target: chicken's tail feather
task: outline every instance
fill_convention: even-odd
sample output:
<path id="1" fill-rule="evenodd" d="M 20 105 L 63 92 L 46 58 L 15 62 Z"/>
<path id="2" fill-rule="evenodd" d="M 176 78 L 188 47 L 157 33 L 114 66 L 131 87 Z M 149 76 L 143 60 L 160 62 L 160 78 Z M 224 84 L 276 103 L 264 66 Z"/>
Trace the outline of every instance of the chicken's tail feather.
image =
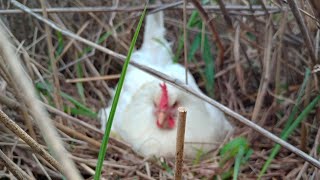
<path id="1" fill-rule="evenodd" d="M 150 45 L 150 43 L 157 41 L 163 41 L 164 39 L 165 32 L 164 21 L 163 12 L 161 11 L 156 13 L 148 15 L 146 18 L 145 30 L 144 35 L 144 44 L 149 45 Z"/>

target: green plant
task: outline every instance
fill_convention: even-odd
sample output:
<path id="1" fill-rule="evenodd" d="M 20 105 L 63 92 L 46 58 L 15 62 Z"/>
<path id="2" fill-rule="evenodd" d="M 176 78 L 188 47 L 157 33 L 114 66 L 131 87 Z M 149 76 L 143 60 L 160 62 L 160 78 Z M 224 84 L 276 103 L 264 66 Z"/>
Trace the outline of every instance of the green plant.
<path id="1" fill-rule="evenodd" d="M 121 76 L 118 83 L 114 97 L 111 108 L 106 127 L 105 134 L 104 134 L 101 146 L 99 153 L 98 160 L 95 173 L 94 179 L 96 180 L 100 180 L 100 179 L 103 163 L 107 149 L 107 146 L 113 120 L 116 110 L 120 95 L 121 91 L 125 78 L 126 73 L 129 63 L 138 35 L 140 31 L 143 20 L 146 13 L 146 6 L 145 4 L 144 10 L 141 16 L 136 30 L 133 38 L 130 45 L 129 51 L 122 69 Z"/>
<path id="2" fill-rule="evenodd" d="M 222 174 L 222 179 L 229 179 L 232 175 L 234 180 L 237 179 L 238 175 L 240 171 L 240 166 L 246 163 L 253 152 L 253 151 L 254 150 L 250 149 L 249 144 L 246 138 L 242 137 L 238 137 L 229 142 L 220 149 L 220 154 L 221 158 L 220 165 L 222 166 L 228 161 L 231 159 L 235 159 L 234 167 L 227 171 Z"/>
<path id="3" fill-rule="evenodd" d="M 212 44 L 211 44 L 207 35 L 202 33 L 202 32 L 198 32 L 200 33 L 197 33 L 194 39 L 189 48 L 187 57 L 189 63 L 190 62 L 198 63 L 198 61 L 196 61 L 195 56 L 196 52 L 200 50 L 205 64 L 204 70 L 198 69 L 198 70 L 200 74 L 201 78 L 205 80 L 205 87 L 207 92 L 210 97 L 214 97 L 214 85 L 215 65 L 214 67 L 215 58 L 211 52 L 212 48 Z M 187 26 L 189 28 L 196 28 L 200 31 L 202 31 L 202 29 L 204 25 L 200 16 L 198 12 L 197 11 L 193 11 L 188 21 Z M 178 62 L 178 58 L 181 54 L 183 49 L 184 43 L 184 39 L 181 35 L 178 42 L 178 46 L 177 51 L 174 58 L 174 62 Z"/>
<path id="4" fill-rule="evenodd" d="M 64 105 L 64 108 L 65 112 L 69 112 L 69 109 L 72 115 L 81 115 L 86 116 L 90 118 L 95 118 L 97 117 L 97 113 L 92 110 L 68 94 L 63 92 L 59 92 L 60 96 L 73 104 L 76 107 L 71 107 Z M 45 84 L 40 82 L 38 83 L 36 83 L 36 89 L 41 92 L 49 96 L 50 102 L 52 102 L 52 99 L 51 94 L 53 93 L 53 89 L 51 84 L 47 83 Z M 53 103 L 49 103 L 52 105 L 53 105 Z"/>
<path id="5" fill-rule="evenodd" d="M 311 110 L 315 109 L 314 108 L 317 104 L 320 99 L 320 95 L 313 99 L 314 100 L 310 103 L 308 105 L 299 115 L 294 121 L 294 118 L 298 112 L 298 108 L 301 103 L 301 100 L 304 94 L 305 89 L 308 81 L 310 77 L 310 73 L 311 73 L 309 69 L 306 69 L 305 76 L 304 80 L 298 94 L 298 99 L 297 97 L 296 103 L 280 136 L 282 140 L 287 140 L 290 135 L 306 117 L 307 117 Z M 278 153 L 282 147 L 278 144 L 276 144 L 272 150 L 272 151 L 267 160 L 263 166 L 262 169 L 259 174 L 259 179 L 261 179 L 261 178 L 267 170 L 270 165 L 272 161 Z"/>

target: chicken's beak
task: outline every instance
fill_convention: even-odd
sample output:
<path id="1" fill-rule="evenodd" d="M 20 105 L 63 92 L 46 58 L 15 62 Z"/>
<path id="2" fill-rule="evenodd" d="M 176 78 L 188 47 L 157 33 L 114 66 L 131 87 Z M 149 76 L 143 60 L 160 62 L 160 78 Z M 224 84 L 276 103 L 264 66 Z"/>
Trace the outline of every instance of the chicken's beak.
<path id="1" fill-rule="evenodd" d="M 166 116 L 164 112 L 159 112 L 158 115 L 157 120 L 157 124 L 161 127 L 163 127 L 164 121 L 165 123 Z"/>

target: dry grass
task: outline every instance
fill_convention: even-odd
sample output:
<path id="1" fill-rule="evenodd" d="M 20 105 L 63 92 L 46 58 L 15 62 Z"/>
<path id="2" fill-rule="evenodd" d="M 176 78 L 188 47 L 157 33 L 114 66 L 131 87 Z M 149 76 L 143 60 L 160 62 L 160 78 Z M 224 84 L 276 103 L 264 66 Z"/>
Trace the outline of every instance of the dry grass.
<path id="1" fill-rule="evenodd" d="M 285 9 L 280 12 L 266 14 L 263 9 L 256 12 L 264 15 L 252 16 L 250 11 L 239 11 L 227 9 L 224 17 L 221 13 L 209 13 L 224 48 L 224 59 L 216 62 L 222 68 L 215 72 L 215 83 L 214 98 L 236 112 L 248 118 L 277 135 L 281 132 L 295 102 L 299 88 L 303 81 L 305 67 L 312 69 L 317 62 L 319 52 L 314 44 L 319 44 L 319 33 L 315 20 L 302 13 L 306 25 L 307 35 L 301 31 L 287 4 L 271 4 L 274 8 L 278 5 Z M 14 14 L 3 13 L 2 18 L 12 35 L 11 39 L 18 52 L 27 72 L 34 83 L 47 82 L 54 84 L 53 77 L 58 78 L 61 90 L 95 112 L 106 105 L 110 98 L 109 91 L 118 83 L 116 79 L 102 81 L 98 80 L 93 81 L 90 77 L 118 75 L 122 64 L 110 55 L 96 51 L 86 51 L 87 46 L 62 36 L 30 16 L 22 13 Z M 58 129 L 66 148 L 82 174 L 85 178 L 92 179 L 97 159 L 102 133 L 99 129 L 99 122 L 90 116 L 71 111 L 76 106 L 71 101 L 57 93 L 47 93 L 43 90 L 38 93 L 51 114 L 51 118 Z M 95 42 L 106 32 L 112 33 L 100 44 L 118 53 L 126 55 L 137 23 L 140 11 L 127 11 L 93 13 L 89 11 L 80 13 L 49 13 L 48 17 L 58 25 L 77 33 L 82 37 Z M 136 154 L 123 142 L 111 139 L 102 175 L 107 179 L 172 179 L 173 175 L 169 171 L 174 169 L 174 159 L 144 159 Z M 39 155 L 33 154 L 30 147 L 4 126 L 0 125 L 0 142 L 1 150 L 30 176 L 36 179 L 44 179 L 49 176 L 53 179 L 61 179 L 61 174 Z M 1 109 L 21 127 L 41 144 L 45 144 L 38 128 L 30 123 L 27 107 L 20 99 L 24 91 L 17 91 L 15 82 L 11 80 L 10 74 L 1 70 L 0 93 Z M 248 162 L 241 166 L 240 179 L 256 179 L 256 178 L 275 143 L 232 119 L 233 124 L 237 127 L 233 137 L 244 136 L 250 140 L 250 146 L 254 151 Z M 292 179 L 298 177 L 319 179 L 319 171 L 288 150 L 282 149 L 276 157 L 264 177 L 268 179 Z M 288 141 L 318 159 L 318 149 L 320 134 L 319 125 L 320 110 L 318 106 L 294 133 Z M 188 179 L 196 179 L 218 177 L 232 168 L 235 160 L 230 160 L 223 166 L 219 166 L 220 158 L 217 151 L 210 153 L 197 163 L 192 160 L 185 160 L 184 177 Z M 173 42 L 173 52 L 177 52 L 179 39 L 183 33 L 182 5 L 181 8 L 170 8 L 165 10 L 168 39 Z M 48 7 L 88 7 L 95 6 L 138 7 L 142 1 L 117 0 L 92 1 L 46 1 Z M 208 94 L 206 86 L 206 78 L 203 74 L 206 64 L 200 51 L 196 51 L 194 61 L 188 62 L 188 68 L 194 75 L 201 89 Z M 313 74 L 303 98 L 304 104 L 300 109 L 301 111 L 319 92 L 318 74 Z M 187 27 L 189 48 L 200 29 Z M 49 49 L 58 54 L 55 58 L 57 69 L 52 73 Z M 312 16 L 314 11 L 306 1 L 297 5 Z M 66 79 L 89 78 L 78 85 L 66 81 Z M 12 176 L 2 163 L 0 177 L 8 177 Z M 36 1 L 29 1 L 25 4 L 31 8 L 41 8 L 41 4 Z M 16 8 L 5 1 L 0 1 L 1 9 Z M 203 32 L 209 34 L 211 43 L 217 46 L 208 26 Z M 215 58 L 220 56 L 219 51 L 213 46 L 211 50 Z M 184 62 L 183 53 L 177 55 L 180 63 Z M 48 32 L 52 39 L 52 47 L 48 46 Z M 232 20 L 232 27 L 226 23 L 226 16 Z M 312 49 L 306 43 L 309 35 Z M 140 36 L 137 47 L 142 43 L 142 36 Z M 187 14 L 189 18 L 193 11 L 188 10 Z M 171 3 L 171 0 L 166 0 L 162 3 Z M 241 2 L 233 1 L 232 6 Z M 58 102 L 57 96 L 63 100 Z M 72 63 L 79 60 L 78 64 Z M 53 104 L 58 109 L 52 108 Z"/>

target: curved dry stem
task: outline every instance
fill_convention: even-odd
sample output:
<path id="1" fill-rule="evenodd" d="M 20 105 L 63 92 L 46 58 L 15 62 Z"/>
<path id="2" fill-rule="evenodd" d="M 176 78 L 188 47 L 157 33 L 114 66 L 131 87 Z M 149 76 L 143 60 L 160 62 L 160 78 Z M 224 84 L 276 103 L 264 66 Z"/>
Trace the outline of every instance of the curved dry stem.
<path id="1" fill-rule="evenodd" d="M 30 109 L 30 111 L 44 138 L 49 147 L 53 154 L 61 164 L 63 168 L 62 173 L 69 179 L 82 179 L 79 173 L 74 164 L 68 157 L 68 153 L 65 149 L 62 142 L 47 113 L 42 106 L 37 100 L 34 88 L 23 68 L 21 64 L 10 45 L 10 41 L 8 40 L 6 35 L 1 26 L 0 31 L 0 53 L 3 59 L 7 63 L 13 78 L 19 86 L 20 89 L 23 90 L 24 94 L 22 97 L 26 104 Z"/>
<path id="2" fill-rule="evenodd" d="M 45 149 L 33 139 L 24 131 L 12 120 L 2 111 L 0 109 L 0 121 L 10 130 L 14 133 L 20 138 L 27 144 L 30 146 L 33 151 L 41 156 L 47 161 L 55 168 L 61 172 L 62 172 L 62 168 L 59 164 L 48 152 L 44 150 Z"/>
<path id="3" fill-rule="evenodd" d="M 20 180 L 33 180 L 33 178 L 32 178 L 26 173 L 18 166 L 8 157 L 6 156 L 4 152 L 0 149 L 0 162 L 1 160 L 4 164 L 15 177 Z"/>

